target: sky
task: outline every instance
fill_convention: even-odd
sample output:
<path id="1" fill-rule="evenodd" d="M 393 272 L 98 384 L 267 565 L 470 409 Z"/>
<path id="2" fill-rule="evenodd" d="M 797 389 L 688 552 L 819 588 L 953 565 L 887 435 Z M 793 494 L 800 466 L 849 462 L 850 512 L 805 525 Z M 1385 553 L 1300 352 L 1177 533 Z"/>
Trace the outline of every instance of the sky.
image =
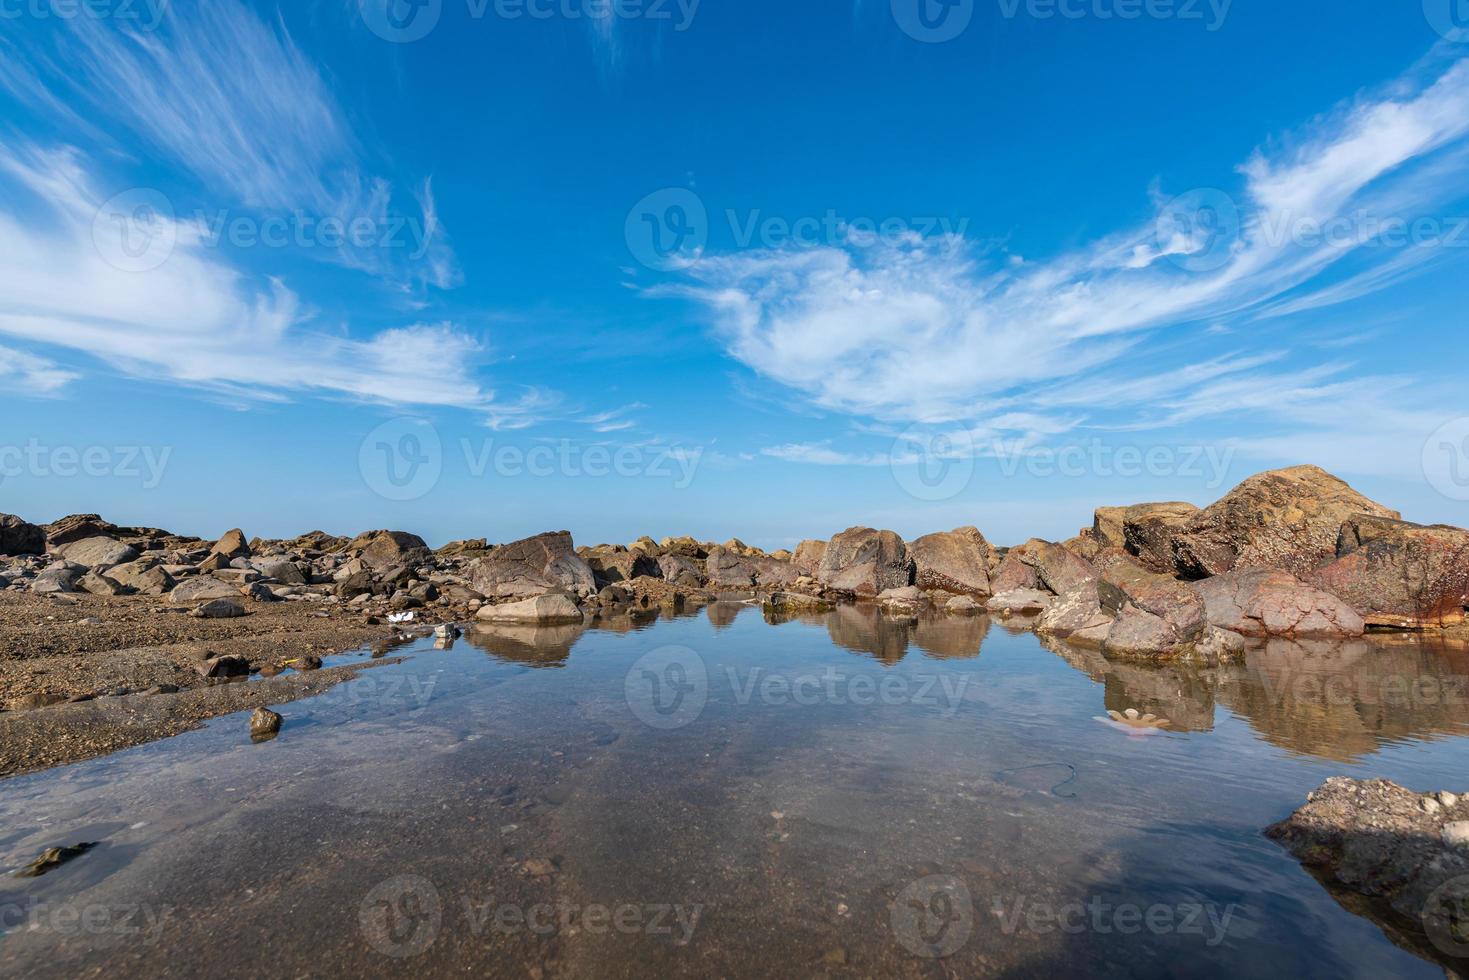
<path id="1" fill-rule="evenodd" d="M 1277 2 L 1273 0 L 808 0 L 0 0 L 0 510 L 43 522 L 77 511 L 211 538 L 235 525 L 256 536 L 405 528 L 435 543 L 570 529 L 580 544 L 679 534 L 779 548 L 860 523 L 914 535 L 973 524 L 1000 544 L 1073 535 L 1099 506 L 1168 499 L 1207 504 L 1259 470 L 1314 462 L 1415 521 L 1469 525 L 1469 405 L 1462 358 L 1469 294 L 1469 12 L 1460 0 Z"/>

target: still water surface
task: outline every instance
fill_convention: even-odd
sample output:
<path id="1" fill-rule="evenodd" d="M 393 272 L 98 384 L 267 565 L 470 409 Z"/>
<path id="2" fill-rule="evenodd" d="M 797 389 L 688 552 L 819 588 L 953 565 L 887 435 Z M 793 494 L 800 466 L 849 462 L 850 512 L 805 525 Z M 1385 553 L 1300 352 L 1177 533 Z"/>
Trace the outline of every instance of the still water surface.
<path id="1" fill-rule="evenodd" d="M 445 650 L 421 640 L 404 663 L 376 667 L 323 695 L 278 707 L 286 722 L 279 739 L 252 745 L 243 714 L 217 719 L 201 730 L 81 764 L 0 782 L 0 866 L 20 866 L 49 846 L 95 840 L 97 848 L 43 878 L 0 878 L 0 973 L 7 976 L 450 975 L 613 977 L 774 975 L 1443 976 L 1347 910 L 1261 832 L 1331 774 L 1390 778 L 1420 790 L 1463 789 L 1469 766 L 1469 651 L 1415 640 L 1338 645 L 1270 644 L 1239 665 L 1210 669 L 1117 664 L 978 617 L 896 622 L 859 607 L 772 624 L 754 607 L 722 602 L 687 617 L 575 627 L 474 631 Z M 1157 722 L 1124 724 L 1128 708 Z"/>

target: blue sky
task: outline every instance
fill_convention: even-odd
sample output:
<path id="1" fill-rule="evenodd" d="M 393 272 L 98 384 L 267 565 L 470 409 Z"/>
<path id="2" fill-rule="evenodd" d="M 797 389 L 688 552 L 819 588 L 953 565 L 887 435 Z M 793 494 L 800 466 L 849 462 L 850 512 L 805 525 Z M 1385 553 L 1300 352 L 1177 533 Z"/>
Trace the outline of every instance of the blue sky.
<path id="1" fill-rule="evenodd" d="M 1159 499 L 1211 500 L 1261 468 L 1314 461 L 1417 520 L 1469 524 L 1469 409 L 1462 369 L 1469 223 L 1469 45 L 1450 0 L 1281 4 L 1244 0 L 867 0 L 828 2 L 621 0 L 318 0 L 308 3 L 3 0 L 0 56 L 0 510 L 46 521 L 77 510 L 209 536 L 237 523 L 253 535 L 400 526 L 440 541 L 570 528 L 585 543 L 678 533 L 780 546 L 863 522 L 914 534 L 973 523 L 1001 543 L 1075 533 L 1096 505 Z"/>

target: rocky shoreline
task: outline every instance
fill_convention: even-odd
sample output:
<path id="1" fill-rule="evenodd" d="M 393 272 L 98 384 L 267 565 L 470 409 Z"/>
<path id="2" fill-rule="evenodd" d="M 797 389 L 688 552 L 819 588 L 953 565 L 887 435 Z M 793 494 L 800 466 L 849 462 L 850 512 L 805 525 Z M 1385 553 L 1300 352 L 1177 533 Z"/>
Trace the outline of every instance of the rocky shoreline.
<path id="1" fill-rule="evenodd" d="M 770 553 L 735 540 L 718 544 L 681 536 L 578 548 L 565 530 L 495 546 L 482 539 L 457 541 L 435 550 L 409 531 L 376 530 L 349 539 L 317 531 L 289 540 L 249 539 L 236 528 L 211 541 L 149 528 L 115 526 L 96 515 L 74 515 L 44 526 L 0 514 L 0 714 L 163 687 L 187 690 L 251 672 L 312 668 L 320 653 L 401 637 L 404 627 L 470 621 L 551 625 L 609 613 L 637 615 L 707 603 L 720 593 L 758 594 L 772 615 L 816 611 L 843 603 L 870 602 L 892 617 L 990 614 L 1064 643 L 1100 650 L 1106 658 L 1215 663 L 1239 656 L 1249 638 L 1353 639 L 1375 630 L 1460 631 L 1469 605 L 1469 530 L 1411 524 L 1318 467 L 1300 466 L 1252 476 L 1208 508 L 1169 502 L 1098 508 L 1092 525 L 1069 540 L 997 547 L 975 526 L 905 540 L 892 531 L 860 527 Z M 270 633 L 274 651 L 242 641 Z M 94 669 L 103 654 L 111 671 Z"/>

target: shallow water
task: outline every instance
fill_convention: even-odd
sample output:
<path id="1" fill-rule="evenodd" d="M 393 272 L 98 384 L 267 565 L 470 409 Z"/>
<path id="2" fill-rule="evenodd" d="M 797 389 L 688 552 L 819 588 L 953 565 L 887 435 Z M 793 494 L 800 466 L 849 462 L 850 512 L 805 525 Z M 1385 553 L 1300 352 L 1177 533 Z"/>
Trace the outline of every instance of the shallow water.
<path id="1" fill-rule="evenodd" d="M 1393 945 L 1376 926 L 1351 914 L 1262 833 L 1329 775 L 1384 776 L 1418 789 L 1462 788 L 1469 765 L 1469 652 L 1413 640 L 1321 646 L 1276 642 L 1238 665 L 1213 670 L 1116 664 L 983 619 L 937 618 L 906 626 L 857 607 L 772 625 L 753 607 L 722 602 L 695 615 L 640 624 L 477 631 L 445 650 L 421 640 L 403 663 L 377 667 L 321 696 L 277 707 L 286 722 L 279 739 L 252 745 L 243 716 L 94 761 L 0 782 L 0 866 L 22 866 L 49 846 L 96 840 L 99 846 L 43 878 L 0 878 L 0 972 L 9 976 L 435 974 L 586 976 L 1098 974 L 1124 976 L 1442 976 L 1442 969 Z M 1148 731 L 1116 722 L 1129 708 L 1167 721 Z"/>

